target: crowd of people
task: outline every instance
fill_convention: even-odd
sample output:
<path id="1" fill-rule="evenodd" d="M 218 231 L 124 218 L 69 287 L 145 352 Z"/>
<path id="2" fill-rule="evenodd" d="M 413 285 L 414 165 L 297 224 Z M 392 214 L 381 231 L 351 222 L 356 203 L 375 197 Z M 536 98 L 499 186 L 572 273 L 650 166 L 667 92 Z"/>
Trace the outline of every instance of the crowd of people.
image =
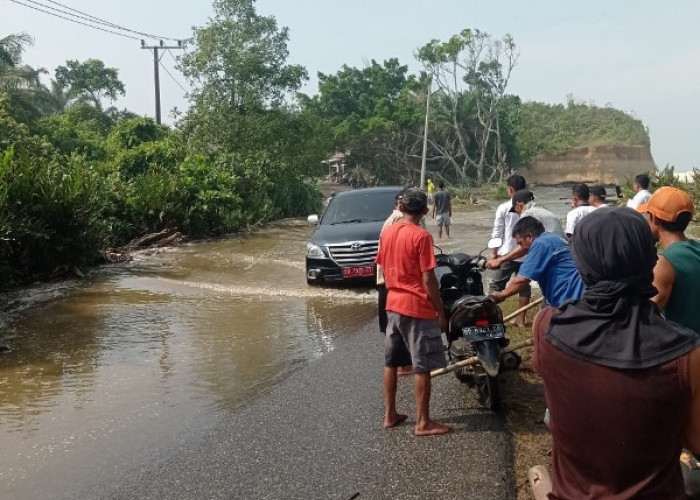
<path id="1" fill-rule="evenodd" d="M 488 294 L 498 303 L 517 293 L 521 306 L 530 302 L 532 280 L 537 281 L 546 303 L 533 320 L 533 366 L 543 380 L 552 436 L 551 477 L 543 467 L 532 468 L 530 478 L 536 498 L 563 499 L 583 498 L 610 499 L 684 499 L 700 493 L 700 471 L 691 469 L 695 460 L 678 461 L 683 449 L 687 458 L 700 453 L 700 317 L 694 309 L 700 302 L 700 242 L 684 235 L 694 210 L 691 198 L 681 190 L 665 186 L 651 193 L 647 174 L 635 177 L 635 195 L 622 206 L 609 206 L 605 186 L 577 184 L 572 188 L 572 205 L 564 227 L 552 212 L 537 204 L 523 177 L 515 174 L 505 181 L 510 199 L 497 207 L 492 236 L 502 240 L 502 247 L 495 249 L 486 266 L 494 271 Z M 396 208 L 382 230 L 377 259 L 383 281 L 379 307 L 380 327 L 385 333 L 384 395 L 385 401 L 384 428 L 393 428 L 408 418 L 395 408 L 399 368 L 413 374 L 417 413 L 415 434 L 421 436 L 446 434 L 451 427 L 430 418 L 430 371 L 447 365 L 441 335 L 448 326 L 434 271 L 436 266 L 432 235 L 419 224 L 429 210 L 429 195 L 414 187 L 398 196 Z M 433 216 L 440 215 L 437 235 L 449 234 L 451 204 L 442 182 L 432 195 Z M 524 314 L 514 321 L 523 326 Z"/>

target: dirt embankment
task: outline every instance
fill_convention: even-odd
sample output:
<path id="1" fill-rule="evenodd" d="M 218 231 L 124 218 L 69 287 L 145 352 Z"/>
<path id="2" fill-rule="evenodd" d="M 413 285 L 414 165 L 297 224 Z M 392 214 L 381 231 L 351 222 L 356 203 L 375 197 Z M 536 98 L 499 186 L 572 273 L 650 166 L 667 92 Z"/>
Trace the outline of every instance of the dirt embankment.
<path id="1" fill-rule="evenodd" d="M 545 185 L 553 185 L 578 182 L 590 183 L 617 184 L 623 183 L 626 178 L 631 178 L 640 173 L 654 171 L 656 167 L 649 146 L 601 146 L 573 149 L 556 155 L 536 157 L 524 173 L 529 182 Z"/>

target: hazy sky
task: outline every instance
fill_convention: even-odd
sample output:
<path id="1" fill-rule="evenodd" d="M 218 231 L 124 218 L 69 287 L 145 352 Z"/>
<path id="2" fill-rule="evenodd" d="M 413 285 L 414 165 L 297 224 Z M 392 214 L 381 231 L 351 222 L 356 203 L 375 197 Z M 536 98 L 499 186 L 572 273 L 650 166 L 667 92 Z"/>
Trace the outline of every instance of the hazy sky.
<path id="1" fill-rule="evenodd" d="M 700 3 L 696 0 L 592 0 L 584 1 L 556 0 L 432 0 L 257 0 L 258 13 L 275 16 L 279 25 L 290 28 L 290 62 L 305 65 L 312 79 L 304 91 L 316 92 L 316 72 L 335 73 L 344 64 L 360 67 L 369 61 L 396 57 L 414 71 L 421 69 L 412 55 L 417 48 L 434 38 L 443 40 L 465 28 L 475 28 L 499 38 L 510 32 L 522 53 L 508 90 L 524 99 L 563 104 L 570 93 L 575 99 L 603 106 L 609 104 L 639 117 L 649 130 L 654 158 L 659 167 L 672 163 L 678 171 L 700 166 L 700 41 L 697 24 L 700 19 Z M 116 105 L 153 117 L 154 101 L 152 52 L 140 49 L 140 41 L 116 36 L 52 17 L 7 0 L 0 0 L 0 37 L 22 31 L 34 36 L 35 44 L 26 52 L 25 63 L 51 71 L 69 59 L 101 58 L 108 67 L 116 67 L 128 93 Z M 213 12 L 209 0 L 122 0 L 110 3 L 104 0 L 61 0 L 60 3 L 137 31 L 177 38 L 189 38 L 192 26 L 203 26 Z M 161 70 L 161 93 L 164 121 L 173 121 L 167 116 L 170 109 L 188 107 L 182 88 Z M 167 52 L 161 60 L 179 83 L 187 88 L 185 80 L 174 68 L 175 61 Z M 47 0 L 33 1 L 55 6 Z"/>

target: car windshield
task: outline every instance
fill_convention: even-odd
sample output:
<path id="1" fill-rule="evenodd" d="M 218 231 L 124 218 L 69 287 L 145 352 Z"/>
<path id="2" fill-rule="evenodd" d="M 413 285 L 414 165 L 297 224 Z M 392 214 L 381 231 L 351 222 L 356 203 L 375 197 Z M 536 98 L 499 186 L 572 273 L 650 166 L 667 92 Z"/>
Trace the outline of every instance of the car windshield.
<path id="1" fill-rule="evenodd" d="M 384 221 L 391 213 L 395 204 L 394 199 L 396 193 L 393 191 L 357 191 L 341 196 L 334 197 L 330 202 L 322 217 L 321 224 L 330 224 L 353 223 L 376 221 Z"/>

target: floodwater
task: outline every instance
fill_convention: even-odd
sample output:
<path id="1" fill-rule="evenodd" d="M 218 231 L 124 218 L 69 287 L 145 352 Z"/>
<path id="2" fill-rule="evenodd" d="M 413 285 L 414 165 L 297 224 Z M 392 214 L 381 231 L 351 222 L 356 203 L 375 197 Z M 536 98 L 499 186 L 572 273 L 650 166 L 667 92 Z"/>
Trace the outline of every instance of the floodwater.
<path id="1" fill-rule="evenodd" d="M 305 243 L 313 229 L 303 221 L 283 221 L 251 235 L 190 244 L 139 258 L 131 263 L 97 270 L 83 283 L 34 288 L 13 298 L 20 306 L 0 326 L 0 339 L 12 349 L 0 356 L 0 496 L 17 500 L 68 496 L 79 487 L 104 482 L 167 454 L 185 436 L 198 435 L 315 358 L 333 350 L 336 339 L 353 333 L 358 327 L 376 321 L 376 294 L 372 288 L 317 288 L 307 286 L 304 275 Z M 489 238 L 493 211 L 455 212 L 451 240 L 435 240 L 445 252 L 477 253 Z M 568 188 L 544 188 L 537 190 L 538 200 L 563 217 L 567 210 Z M 436 235 L 435 223 L 428 218 L 429 229 Z"/>

